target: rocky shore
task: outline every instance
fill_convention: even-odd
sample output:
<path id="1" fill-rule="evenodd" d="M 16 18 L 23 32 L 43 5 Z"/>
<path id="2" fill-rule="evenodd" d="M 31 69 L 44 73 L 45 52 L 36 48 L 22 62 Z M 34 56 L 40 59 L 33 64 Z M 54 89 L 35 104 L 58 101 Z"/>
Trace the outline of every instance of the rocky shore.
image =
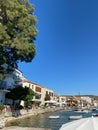
<path id="1" fill-rule="evenodd" d="M 20 127 L 16 126 L 12 126 L 10 127 L 6 127 L 1 130 L 50 130 L 52 129 L 42 128 L 33 128 L 29 127 L 31 128 L 27 127 Z"/>
<path id="2" fill-rule="evenodd" d="M 5 127 L 8 122 L 13 121 L 20 119 L 26 118 L 31 116 L 40 114 L 49 112 L 53 112 L 61 110 L 63 110 L 63 108 L 47 108 L 43 109 L 37 109 L 23 110 L 17 110 L 9 112 L 5 112 L 1 114 L 0 115 L 0 128 L 2 128 L 4 130 L 19 130 L 17 129 L 22 130 L 51 130 L 49 129 L 43 128 L 45 129 L 41 128 L 36 128 L 38 129 L 34 128 L 30 128 L 28 127 L 26 128 L 22 127 L 18 127 L 14 126 L 15 127 L 11 126 L 13 127 Z"/>

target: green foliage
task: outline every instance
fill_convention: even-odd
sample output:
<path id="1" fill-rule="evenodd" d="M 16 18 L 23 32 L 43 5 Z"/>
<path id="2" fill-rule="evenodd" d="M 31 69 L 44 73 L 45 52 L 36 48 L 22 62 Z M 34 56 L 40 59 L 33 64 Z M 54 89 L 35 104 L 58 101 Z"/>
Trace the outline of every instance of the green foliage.
<path id="1" fill-rule="evenodd" d="M 11 90 L 9 91 L 11 92 L 6 93 L 6 98 L 8 98 L 14 100 L 23 100 L 28 103 L 26 104 L 29 104 L 32 100 L 34 95 L 34 91 L 30 88 L 26 87 L 24 88 L 21 86 L 20 86 L 15 88 Z"/>
<path id="2" fill-rule="evenodd" d="M 4 105 L 0 104 L 0 110 L 3 110 L 4 109 Z"/>
<path id="3" fill-rule="evenodd" d="M 26 88 L 25 86 L 26 94 L 23 99 L 25 102 L 25 106 L 31 105 L 32 103 L 31 102 L 33 98 L 33 96 L 36 94 L 32 91 L 33 90 L 27 87 Z"/>
<path id="4" fill-rule="evenodd" d="M 34 42 L 36 36 L 38 32 L 35 26 L 36 26 L 37 20 L 35 16 L 34 15 L 34 6 L 28 2 L 30 1 L 28 0 L 0 0 L 0 65 L 2 65 L 4 63 L 8 64 L 8 66 L 17 68 L 19 66 L 17 65 L 18 61 L 20 61 L 31 62 L 34 57 L 36 53 L 36 48 Z M 1 67 L 0 70 L 2 70 Z"/>

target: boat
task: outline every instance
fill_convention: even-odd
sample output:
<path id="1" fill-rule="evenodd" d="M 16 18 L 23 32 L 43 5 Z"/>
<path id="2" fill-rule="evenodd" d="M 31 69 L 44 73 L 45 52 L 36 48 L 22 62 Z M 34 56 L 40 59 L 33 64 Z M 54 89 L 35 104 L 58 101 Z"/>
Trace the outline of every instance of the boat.
<path id="1" fill-rule="evenodd" d="M 92 108 L 92 111 L 96 111 L 96 108 Z"/>
<path id="2" fill-rule="evenodd" d="M 70 121 L 71 120 L 80 119 L 82 118 L 82 115 L 77 115 L 79 116 L 69 116 Z"/>
<path id="3" fill-rule="evenodd" d="M 83 109 L 85 110 L 81 109 L 79 110 L 75 110 L 75 112 L 80 113 L 88 113 L 92 111 L 88 110 Z"/>
<path id="4" fill-rule="evenodd" d="M 92 113 L 93 118 L 94 117 L 98 117 L 98 113 Z"/>
<path id="5" fill-rule="evenodd" d="M 59 116 L 50 116 L 47 118 L 52 119 L 59 119 L 61 117 Z"/>
<path id="6" fill-rule="evenodd" d="M 87 113 L 91 112 L 91 110 L 83 110 L 83 113 Z"/>
<path id="7" fill-rule="evenodd" d="M 86 117 L 88 118 L 84 118 L 74 121 L 63 124 L 59 130 L 98 130 L 98 122 L 97 124 L 98 120 L 98 117 L 94 118 L 96 117 Z"/>

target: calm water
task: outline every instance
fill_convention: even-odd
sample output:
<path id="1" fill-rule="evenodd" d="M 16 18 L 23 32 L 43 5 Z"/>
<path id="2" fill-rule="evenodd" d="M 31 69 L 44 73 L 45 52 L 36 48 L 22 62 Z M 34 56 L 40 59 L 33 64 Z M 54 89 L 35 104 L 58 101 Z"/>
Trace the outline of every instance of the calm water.
<path id="1" fill-rule="evenodd" d="M 74 111 L 66 111 L 62 110 L 64 111 L 53 112 L 55 113 L 50 113 L 40 114 L 36 116 L 32 116 L 28 118 L 19 120 L 16 122 L 12 122 L 6 125 L 9 126 L 14 125 L 25 127 L 34 127 L 47 128 L 51 128 L 53 130 L 59 130 L 59 129 L 62 125 L 63 124 L 71 121 L 73 120 L 69 120 L 68 117 L 71 115 L 83 115 L 83 117 L 87 117 L 91 116 L 92 113 L 84 114 L 75 113 Z M 58 119 L 48 119 L 48 115 L 49 116 L 52 115 L 58 115 L 61 117 Z"/>

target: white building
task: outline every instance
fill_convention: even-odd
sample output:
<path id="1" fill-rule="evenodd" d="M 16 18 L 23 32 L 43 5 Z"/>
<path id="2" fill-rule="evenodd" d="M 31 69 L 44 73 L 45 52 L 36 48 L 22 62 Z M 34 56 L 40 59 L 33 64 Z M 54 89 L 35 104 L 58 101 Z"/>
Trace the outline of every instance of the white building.
<path id="1" fill-rule="evenodd" d="M 67 98 L 66 96 L 60 96 L 59 98 L 59 102 L 60 106 L 66 106 L 67 102 L 66 104 Z"/>
<path id="2" fill-rule="evenodd" d="M 84 101 L 82 101 L 82 106 L 86 106 L 85 105 L 89 108 L 92 104 L 92 98 L 91 98 L 87 96 L 84 96 L 80 98 Z"/>
<path id="3" fill-rule="evenodd" d="M 94 100 L 93 103 L 94 107 L 98 108 L 98 100 Z"/>
<path id="4" fill-rule="evenodd" d="M 23 76 L 22 72 L 16 69 L 14 71 L 8 74 L 3 75 L 5 76 L 4 80 L 1 81 L 0 86 L 0 103 L 5 104 L 5 94 L 11 89 L 12 89 L 17 85 L 21 83 Z"/>
<path id="5" fill-rule="evenodd" d="M 25 86 L 31 88 L 35 93 L 35 95 L 33 99 L 32 98 L 32 103 L 37 105 L 40 106 L 38 105 L 43 105 L 47 102 L 45 101 L 53 100 L 53 90 L 46 88 L 40 85 L 27 80 L 23 75 L 23 73 L 19 70 L 15 69 L 12 73 L 8 74 L 6 74 L 4 79 L 0 84 L 0 103 L 4 104 L 7 103 L 11 104 L 11 100 L 9 100 L 7 99 L 5 103 L 5 96 L 6 92 L 7 92 L 11 89 L 12 89 L 17 86 L 20 85 L 22 85 L 24 88 Z"/>
<path id="6" fill-rule="evenodd" d="M 22 86 L 25 87 L 25 86 L 31 88 L 35 93 L 35 95 L 32 100 L 32 104 L 39 105 L 37 106 L 41 105 L 40 106 L 45 104 L 46 102 L 46 100 L 51 100 L 53 96 L 53 90 L 46 88 L 40 85 L 33 82 L 29 81 L 28 80 L 24 78 L 22 82 Z"/>

